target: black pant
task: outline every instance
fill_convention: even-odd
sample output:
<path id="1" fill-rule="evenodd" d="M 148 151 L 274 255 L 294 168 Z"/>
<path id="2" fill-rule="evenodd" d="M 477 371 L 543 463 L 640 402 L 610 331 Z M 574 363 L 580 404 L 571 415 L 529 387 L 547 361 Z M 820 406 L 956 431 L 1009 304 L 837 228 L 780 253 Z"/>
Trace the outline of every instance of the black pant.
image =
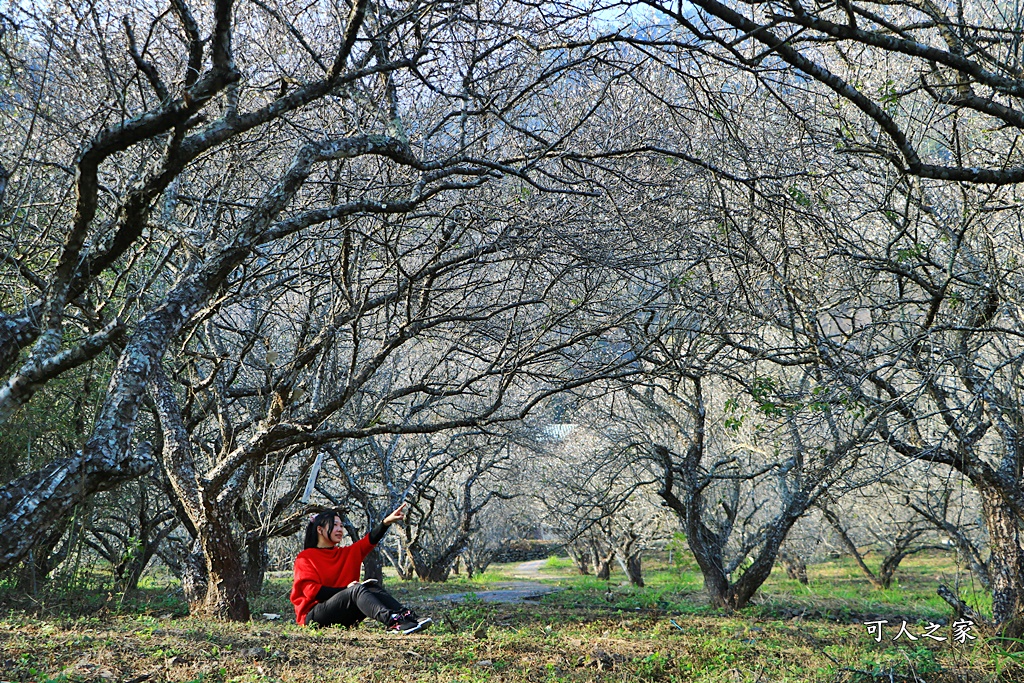
<path id="1" fill-rule="evenodd" d="M 360 584 L 349 588 L 342 589 L 324 602 L 317 603 L 306 616 L 306 625 L 315 623 L 321 626 L 339 625 L 349 627 L 369 617 L 387 625 L 392 614 L 403 611 L 401 604 L 380 586 L 375 584 L 364 585 Z"/>

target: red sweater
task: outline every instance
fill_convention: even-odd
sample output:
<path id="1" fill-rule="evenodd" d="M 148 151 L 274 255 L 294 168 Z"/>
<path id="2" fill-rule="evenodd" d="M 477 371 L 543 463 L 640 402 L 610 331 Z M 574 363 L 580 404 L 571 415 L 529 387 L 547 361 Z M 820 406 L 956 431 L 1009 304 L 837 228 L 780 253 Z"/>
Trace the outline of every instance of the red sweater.
<path id="1" fill-rule="evenodd" d="M 322 587 L 345 588 L 353 581 L 359 581 L 362 562 L 374 547 L 367 535 L 352 545 L 332 548 L 308 548 L 299 553 L 294 564 L 294 581 L 290 599 L 295 607 L 297 623 L 304 624 L 308 613 L 317 602 L 316 597 Z"/>

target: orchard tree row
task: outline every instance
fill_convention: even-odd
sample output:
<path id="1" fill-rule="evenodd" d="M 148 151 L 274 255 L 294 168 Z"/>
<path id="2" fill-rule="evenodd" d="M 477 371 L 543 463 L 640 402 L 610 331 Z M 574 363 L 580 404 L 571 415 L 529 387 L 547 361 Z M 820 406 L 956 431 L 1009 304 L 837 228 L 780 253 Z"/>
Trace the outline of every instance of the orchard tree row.
<path id="1" fill-rule="evenodd" d="M 77 552 L 107 560 L 122 587 L 131 587 L 156 555 L 178 575 L 194 612 L 246 620 L 275 538 L 295 535 L 311 509 L 337 507 L 355 538 L 403 499 L 411 503 L 410 522 L 370 559 L 368 573 L 389 562 L 402 576 L 442 581 L 459 563 L 476 572 L 510 538 L 542 525 L 564 540 L 580 570 L 606 576 L 615 561 L 640 585 L 644 550 L 675 533 L 684 541 L 717 605 L 747 605 L 779 560 L 797 577 L 821 526 L 880 588 L 889 585 L 903 556 L 938 543 L 956 550 L 992 597 L 992 614 L 977 615 L 948 587 L 942 594 L 956 609 L 1013 636 L 1024 634 L 1024 395 L 1024 281 L 1022 16 L 1001 2 L 973 0 L 953 14 L 934 4 L 755 2 L 527 2 L 171 0 L 143 7 L 122 0 L 23 2 L 0 13 L 0 565 L 31 585 Z M 870 542 L 885 550 L 882 567 L 871 568 L 861 554 Z"/>

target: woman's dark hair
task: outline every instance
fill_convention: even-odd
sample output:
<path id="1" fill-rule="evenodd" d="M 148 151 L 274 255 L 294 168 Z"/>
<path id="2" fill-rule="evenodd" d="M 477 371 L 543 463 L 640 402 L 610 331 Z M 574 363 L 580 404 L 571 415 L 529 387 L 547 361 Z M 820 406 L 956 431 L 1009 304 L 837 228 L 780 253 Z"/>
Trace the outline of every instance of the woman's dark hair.
<path id="1" fill-rule="evenodd" d="M 326 535 L 330 536 L 334 529 L 334 523 L 335 517 L 339 514 L 334 510 L 326 510 L 311 516 L 306 528 L 304 538 L 304 549 L 314 548 L 317 547 L 319 540 L 317 530 L 318 527 L 326 526 Z"/>

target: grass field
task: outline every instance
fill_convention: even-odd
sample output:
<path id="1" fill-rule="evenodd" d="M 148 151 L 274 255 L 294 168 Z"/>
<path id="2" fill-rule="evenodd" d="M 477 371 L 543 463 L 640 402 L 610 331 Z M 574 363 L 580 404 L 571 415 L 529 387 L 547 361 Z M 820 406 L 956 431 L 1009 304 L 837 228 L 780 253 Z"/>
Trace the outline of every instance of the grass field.
<path id="1" fill-rule="evenodd" d="M 710 607 L 692 566 L 671 566 L 656 557 L 648 563 L 646 589 L 622 585 L 623 575 L 614 573 L 610 582 L 575 575 L 565 559 L 551 558 L 544 567 L 543 581 L 563 590 L 522 604 L 487 604 L 472 596 L 512 577 L 516 565 L 499 566 L 473 581 L 457 578 L 442 586 L 387 580 L 388 588 L 404 602 L 435 618 L 435 626 L 424 634 L 403 637 L 386 634 L 374 623 L 351 629 L 310 630 L 293 624 L 287 574 L 272 575 L 262 595 L 252 601 L 255 620 L 242 625 L 190 619 L 175 587 L 152 585 L 129 597 L 90 590 L 64 591 L 35 602 L 6 593 L 0 614 L 0 681 L 197 682 L 446 681 L 691 681 L 726 683 L 800 681 L 1024 681 L 1021 659 L 975 629 L 976 640 L 961 645 L 950 641 L 952 612 L 934 593 L 940 582 L 955 586 L 959 575 L 961 595 L 972 596 L 971 580 L 943 555 L 918 555 L 904 560 L 896 586 L 884 592 L 873 589 L 850 562 L 842 560 L 809 566 L 810 586 L 802 586 L 777 570 L 750 608 L 730 613 Z M 891 641 L 903 620 L 918 637 L 929 623 L 941 624 L 935 634 L 948 640 Z M 876 641 L 863 622 L 888 619 L 881 643 Z M 471 593 L 460 603 L 435 598 L 458 591 Z M 282 614 L 280 621 L 265 621 L 261 613 Z M 984 596 L 979 592 L 974 604 L 985 610 Z"/>

